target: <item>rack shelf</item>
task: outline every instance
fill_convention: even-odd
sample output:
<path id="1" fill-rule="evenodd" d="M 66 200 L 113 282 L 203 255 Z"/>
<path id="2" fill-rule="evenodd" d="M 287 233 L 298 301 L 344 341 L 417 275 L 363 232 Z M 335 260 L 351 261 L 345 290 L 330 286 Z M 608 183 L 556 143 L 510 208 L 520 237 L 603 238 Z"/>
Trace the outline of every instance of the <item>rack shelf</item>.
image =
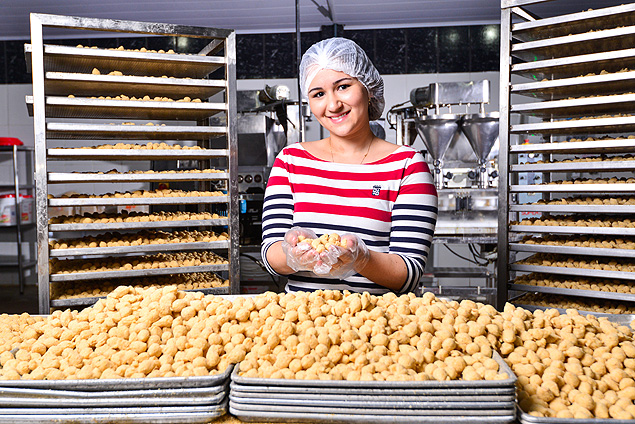
<path id="1" fill-rule="evenodd" d="M 86 306 L 96 302 L 96 297 L 52 300 L 50 295 L 51 283 L 86 281 L 98 287 L 106 279 L 139 277 L 206 272 L 220 273 L 230 286 L 207 290 L 211 293 L 236 294 L 239 289 L 239 248 L 237 166 L 235 51 L 235 33 L 231 30 L 189 26 L 39 14 L 31 14 L 32 40 L 25 47 L 27 66 L 33 74 L 33 95 L 26 97 L 27 109 L 34 119 L 37 194 L 38 278 L 40 314 L 48 314 L 51 307 L 57 308 Z M 42 32 L 45 28 L 66 27 L 82 32 L 86 30 L 208 39 L 210 43 L 197 54 L 93 48 L 44 44 Z M 50 258 L 74 258 L 133 257 L 148 252 L 212 251 L 225 257 L 229 264 L 50 274 L 49 263 Z M 230 235 L 228 240 L 212 242 L 174 243 L 89 248 L 49 249 L 49 237 L 62 239 L 69 236 L 58 233 L 69 232 L 77 239 L 85 232 L 96 233 L 118 230 L 133 232 L 145 230 L 197 229 L 219 227 Z M 111 211 L 124 206 L 138 206 L 154 212 L 184 208 L 189 211 L 207 212 L 221 218 L 215 219 L 172 221 L 150 221 L 149 217 L 138 216 L 139 222 L 49 224 L 49 208 L 95 208 L 88 210 Z M 120 184 L 132 183 L 151 191 L 161 183 L 194 188 L 200 192 L 222 191 L 219 196 L 158 197 L 133 197 L 129 191 L 113 198 L 89 197 L 68 197 L 55 194 L 55 187 L 85 183 Z M 115 173 L 99 173 L 99 165 L 111 161 L 143 161 L 176 163 L 174 173 L 147 172 L 143 173 L 126 172 L 125 168 Z M 81 173 L 68 172 L 76 161 L 96 163 L 95 171 Z M 76 140 L 85 147 L 62 148 L 49 144 L 50 140 Z M 154 149 L 161 140 L 183 142 L 184 148 Z M 130 144 L 140 141 L 157 142 L 155 146 L 118 146 L 119 143 Z M 110 149 L 95 144 L 97 140 L 115 140 Z M 177 172 L 194 169 L 217 169 L 222 172 Z M 195 161 L 182 168 L 178 170 L 180 161 Z M 211 125 L 210 117 L 215 117 L 220 124 Z M 224 136 L 224 145 L 214 139 Z M 147 122 L 161 119 L 164 123 Z"/>
<path id="2" fill-rule="evenodd" d="M 608 263 L 609 259 L 635 258 L 635 250 L 576 246 L 569 242 L 580 235 L 620 238 L 635 235 L 635 229 L 618 223 L 635 212 L 635 206 L 630 200 L 635 192 L 635 184 L 628 182 L 607 183 L 610 179 L 632 174 L 635 164 L 625 156 L 635 152 L 635 63 L 635 4 L 601 8 L 542 19 L 530 10 L 531 6 L 547 0 L 508 0 L 503 2 L 501 20 L 501 106 L 500 145 L 499 160 L 501 175 L 499 190 L 499 220 L 497 281 L 499 308 L 509 299 L 508 291 L 535 292 L 635 303 L 635 295 L 526 285 L 517 277 L 530 272 L 567 276 L 571 279 L 617 279 L 635 285 L 635 273 L 585 268 L 581 257 Z M 520 263 L 517 258 L 526 257 L 528 253 L 557 255 L 560 267 Z M 527 214 L 539 219 L 545 214 L 553 214 L 551 223 L 563 225 L 518 225 Z M 535 240 L 532 244 L 518 242 L 527 233 L 537 238 L 557 234 L 560 246 Z M 584 227 L 565 224 L 589 217 L 594 221 L 606 220 L 607 226 Z M 593 173 L 587 184 L 579 179 L 579 173 Z M 583 159 L 590 155 L 602 155 L 601 160 Z"/>

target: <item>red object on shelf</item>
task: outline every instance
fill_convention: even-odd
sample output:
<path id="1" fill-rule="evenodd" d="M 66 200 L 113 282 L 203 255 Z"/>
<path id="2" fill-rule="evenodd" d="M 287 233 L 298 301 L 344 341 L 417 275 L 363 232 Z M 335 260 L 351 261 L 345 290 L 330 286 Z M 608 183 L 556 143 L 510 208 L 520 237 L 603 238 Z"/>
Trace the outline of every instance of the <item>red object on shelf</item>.
<path id="1" fill-rule="evenodd" d="M 13 137 L 0 137 L 0 145 L 8 146 L 13 145 L 23 145 L 23 142 L 17 138 Z"/>

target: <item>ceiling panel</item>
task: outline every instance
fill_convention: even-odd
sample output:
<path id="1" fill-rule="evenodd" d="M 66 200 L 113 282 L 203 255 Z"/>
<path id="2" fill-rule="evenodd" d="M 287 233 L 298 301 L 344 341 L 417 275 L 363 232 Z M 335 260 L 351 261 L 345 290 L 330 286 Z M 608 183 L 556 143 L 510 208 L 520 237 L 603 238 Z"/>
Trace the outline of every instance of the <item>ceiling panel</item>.
<path id="1" fill-rule="evenodd" d="M 295 1 L 291 0 L 40 0 L 0 0 L 0 39 L 29 39 L 29 12 L 155 22 L 234 29 L 239 33 L 289 32 L 295 31 Z M 420 26 L 439 26 L 495 23 L 500 22 L 500 0 L 329 0 L 335 22 L 351 29 Z M 625 2 L 609 0 L 554 0 L 539 5 L 529 6 L 530 10 L 538 12 L 543 17 L 620 4 Z M 328 25 L 332 22 L 320 13 L 315 3 L 325 7 L 328 0 L 300 0 L 300 26 L 303 31 L 316 31 L 323 25 Z M 76 37 L 78 33 L 67 29 L 50 35 L 58 37 Z"/>

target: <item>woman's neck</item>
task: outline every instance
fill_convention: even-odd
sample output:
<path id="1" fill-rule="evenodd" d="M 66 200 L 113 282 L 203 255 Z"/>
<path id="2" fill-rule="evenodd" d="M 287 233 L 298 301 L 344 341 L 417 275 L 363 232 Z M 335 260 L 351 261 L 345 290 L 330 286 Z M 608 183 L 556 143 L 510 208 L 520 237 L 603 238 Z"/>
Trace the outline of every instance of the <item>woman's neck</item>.
<path id="1" fill-rule="evenodd" d="M 368 157 L 374 144 L 376 138 L 372 132 L 368 130 L 368 133 L 354 137 L 346 137 L 344 138 L 331 135 L 327 139 L 328 147 L 330 151 L 332 162 L 356 164 L 364 163 Z"/>

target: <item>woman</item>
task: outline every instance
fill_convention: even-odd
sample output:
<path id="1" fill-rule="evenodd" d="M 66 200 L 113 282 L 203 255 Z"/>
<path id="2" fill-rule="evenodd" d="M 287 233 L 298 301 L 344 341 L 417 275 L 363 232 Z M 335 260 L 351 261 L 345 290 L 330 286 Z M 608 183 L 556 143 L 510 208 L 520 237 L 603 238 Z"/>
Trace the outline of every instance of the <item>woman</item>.
<path id="1" fill-rule="evenodd" d="M 300 68 L 301 87 L 313 114 L 330 135 L 324 139 L 290 145 L 282 150 L 273 165 L 264 198 L 262 259 L 271 274 L 288 275 L 287 291 L 329 289 L 380 294 L 390 291 L 403 293 L 415 290 L 423 272 L 437 218 L 437 195 L 429 169 L 421 154 L 407 146 L 398 146 L 376 137 L 371 131 L 370 122 L 380 117 L 384 107 L 383 80 L 363 50 L 352 41 L 342 38 L 331 38 L 314 44 L 303 56 Z M 319 254 L 306 243 L 297 243 L 302 239 L 333 233 L 341 235 L 347 247 L 330 246 L 328 250 Z"/>

